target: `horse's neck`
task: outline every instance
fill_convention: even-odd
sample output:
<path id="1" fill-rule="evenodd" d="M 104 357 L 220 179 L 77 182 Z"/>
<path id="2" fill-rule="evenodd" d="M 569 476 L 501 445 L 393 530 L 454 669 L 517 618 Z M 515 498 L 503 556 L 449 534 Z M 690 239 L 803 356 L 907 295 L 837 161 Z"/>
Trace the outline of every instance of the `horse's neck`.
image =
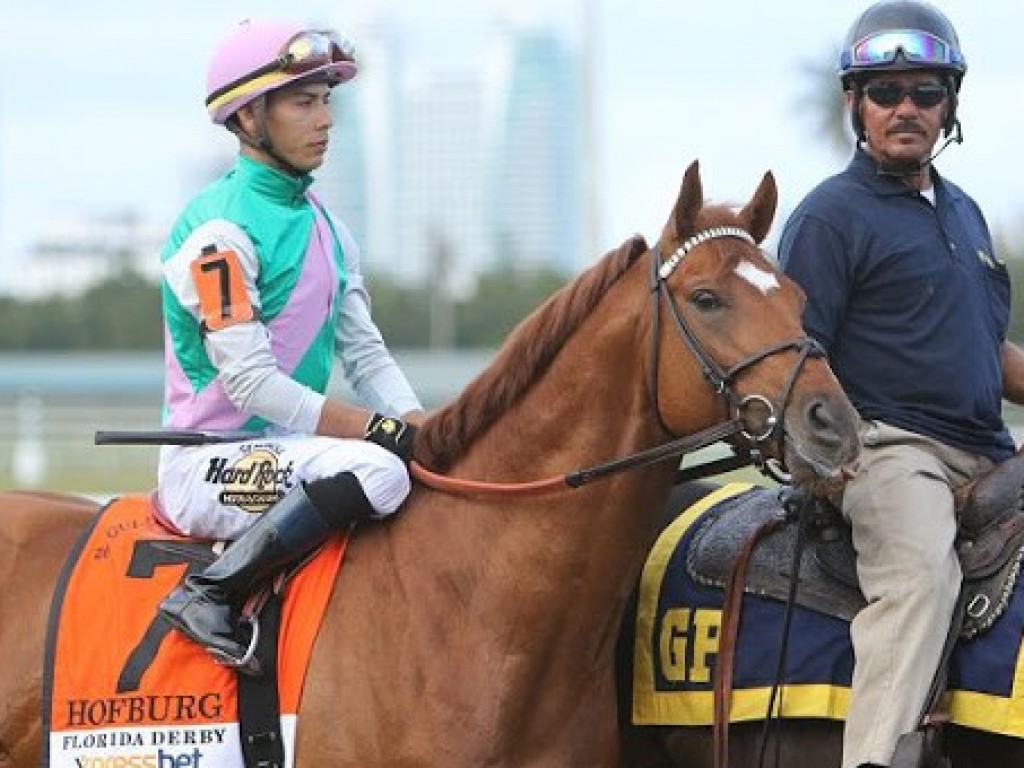
<path id="1" fill-rule="evenodd" d="M 669 463 L 637 470 L 630 470 L 576 489 L 533 498 L 470 502 L 463 522 L 472 528 L 472 548 L 463 553 L 468 560 L 476 558 L 506 564 L 508 577 L 481 588 L 493 589 L 511 606 L 520 607 L 541 599 L 547 610 L 566 608 L 596 622 L 614 611 L 615 601 L 624 599 L 654 535 L 673 472 Z M 626 456 L 664 440 L 654 413 L 644 371 L 647 350 L 637 343 L 637 323 L 643 321 L 643 309 L 633 302 L 637 316 L 630 319 L 621 301 L 602 312 L 600 306 L 579 331 L 565 343 L 552 365 L 507 415 L 498 421 L 456 466 L 453 472 L 462 477 L 508 482 L 522 482 L 562 475 Z M 451 499 L 438 504 L 459 504 Z"/>
<path id="2" fill-rule="evenodd" d="M 659 427 L 646 376 L 648 349 L 638 342 L 637 324 L 644 321 L 646 314 L 641 303 L 633 301 L 635 318 L 615 305 L 616 285 L 609 296 L 564 344 L 549 367 L 511 409 L 493 425 L 458 464 L 459 474 L 524 482 L 565 473 L 624 457 L 664 439 Z M 570 508 L 580 503 L 570 492 L 557 500 Z M 616 492 L 628 496 L 628 482 L 622 481 Z M 626 292 L 626 296 L 635 296 L 640 290 Z"/>
<path id="3" fill-rule="evenodd" d="M 368 670 L 392 670 L 403 664 L 414 673 L 381 686 L 389 692 L 416 680 L 407 697 L 409 714 L 433 741 L 457 727 L 476 734 L 505 734 L 528 753 L 577 738 L 575 765 L 608 765 L 584 750 L 612 752 L 605 736 L 614 723 L 614 649 L 624 605 L 653 537 L 673 474 L 664 464 L 622 474 L 584 486 L 535 497 L 466 497 L 417 487 L 406 510 L 393 526 L 380 526 L 352 543 L 351 578 L 341 577 L 322 636 L 344 661 L 345 669 L 332 675 L 342 690 L 353 690 Z M 496 482 L 528 481 L 567 473 L 647 447 L 660 439 L 645 388 L 642 350 L 637 350 L 639 311 L 630 330 L 621 305 L 589 319 L 563 346 L 553 365 L 506 415 L 499 419 L 447 473 L 455 477 Z M 481 743 L 478 755 L 463 745 L 473 764 L 525 764 L 527 760 L 495 761 L 493 744 Z M 395 715 L 370 706 L 358 725 L 372 730 Z M 421 691 L 434 691 L 440 706 L 423 709 Z M 372 557 L 360 557 L 360 545 L 372 548 Z M 537 699 L 538 680 L 543 682 L 544 695 Z M 336 715 L 335 701 L 324 710 Z M 374 606 L 368 621 L 364 606 Z"/>

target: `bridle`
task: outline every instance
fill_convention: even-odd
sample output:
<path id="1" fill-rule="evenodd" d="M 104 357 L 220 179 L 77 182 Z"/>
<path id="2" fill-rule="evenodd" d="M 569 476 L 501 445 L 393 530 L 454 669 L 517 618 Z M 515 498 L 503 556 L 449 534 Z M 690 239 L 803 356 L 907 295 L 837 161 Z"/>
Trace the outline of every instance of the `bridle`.
<path id="1" fill-rule="evenodd" d="M 738 425 L 736 432 L 746 440 L 751 462 L 768 475 L 781 480 L 778 470 L 769 465 L 761 446 L 775 439 L 780 457 L 785 433 L 784 415 L 797 377 L 809 357 L 824 357 L 824 350 L 817 341 L 806 335 L 791 340 L 780 342 L 754 353 L 725 369 L 712 357 L 686 320 L 676 299 L 667 285 L 667 280 L 687 255 L 697 247 L 714 239 L 735 238 L 756 246 L 756 241 L 745 229 L 733 226 L 720 226 L 702 230 L 687 239 L 663 262 L 658 244 L 651 249 L 652 351 L 650 356 L 649 385 L 654 410 L 662 429 L 669 435 L 675 434 L 664 421 L 661 413 L 658 384 L 660 367 L 661 303 L 663 299 L 676 328 L 701 367 L 702 373 L 716 394 L 724 398 L 731 417 Z M 798 356 L 777 399 L 780 409 L 777 414 L 772 399 L 760 394 L 754 394 L 741 397 L 734 391 L 734 383 L 739 374 L 771 356 L 790 350 L 797 350 Z M 751 428 L 749 412 L 755 405 L 767 411 L 761 430 Z"/>
<path id="2" fill-rule="evenodd" d="M 713 239 L 731 237 L 756 245 L 750 234 L 739 227 L 725 226 L 706 229 L 689 238 L 663 263 L 658 246 L 651 249 L 652 341 L 649 389 L 654 411 L 662 430 L 673 438 L 666 443 L 600 464 L 565 474 L 533 481 L 500 483 L 455 478 L 433 472 L 414 460 L 410 464 L 410 474 L 424 485 L 443 492 L 466 495 L 512 497 L 539 495 L 577 487 L 622 471 L 678 457 L 738 435 L 745 439 L 750 456 L 740 464 L 732 463 L 730 468 L 752 463 L 768 476 L 783 482 L 790 480 L 769 465 L 761 446 L 771 439 L 777 440 L 780 457 L 785 431 L 784 414 L 797 377 L 807 358 L 824 356 L 823 348 L 807 335 L 772 345 L 741 360 L 724 370 L 709 353 L 688 324 L 666 281 L 685 256 L 696 247 Z M 731 417 L 702 431 L 678 437 L 666 424 L 660 410 L 658 388 L 661 297 L 665 302 L 677 329 L 716 393 L 725 399 Z M 176 445 L 202 445 L 230 442 L 260 437 L 259 433 L 182 430 L 102 431 L 96 433 L 95 444 Z M 771 399 L 758 394 L 739 397 L 732 387 L 737 376 L 768 357 L 789 350 L 796 350 L 798 355 L 778 399 L 781 411 L 778 415 Z M 753 430 L 748 423 L 748 410 L 756 404 L 767 411 L 762 430 Z"/>
<path id="3" fill-rule="evenodd" d="M 744 458 L 743 464 L 753 464 L 769 477 L 786 483 L 790 479 L 784 472 L 770 465 L 762 446 L 774 438 L 780 457 L 785 433 L 785 411 L 797 377 L 808 358 L 824 356 L 824 350 L 817 341 L 807 336 L 777 343 L 744 358 L 725 370 L 710 354 L 687 322 L 666 281 L 689 252 L 710 240 L 729 237 L 739 239 L 756 246 L 754 239 L 746 230 L 731 225 L 702 230 L 686 240 L 663 263 L 658 245 L 651 249 L 652 341 L 649 388 L 654 412 L 662 429 L 674 439 L 666 443 L 591 467 L 566 474 L 529 482 L 495 483 L 454 478 L 436 473 L 413 461 L 410 466 L 412 476 L 431 488 L 449 493 L 488 496 L 533 496 L 567 488 L 576 488 L 595 480 L 626 470 L 676 457 L 738 435 L 744 438 L 749 456 Z M 665 303 L 677 329 L 714 391 L 725 399 L 731 417 L 703 431 L 678 437 L 665 422 L 659 405 L 658 378 L 660 364 L 661 298 Z M 733 386 L 739 374 L 770 356 L 795 349 L 798 356 L 777 399 L 779 414 L 771 398 L 756 394 L 739 397 Z M 749 425 L 748 412 L 755 405 L 767 410 L 763 427 L 756 431 Z"/>
<path id="4" fill-rule="evenodd" d="M 729 469 L 752 463 L 768 476 L 786 483 L 790 477 L 769 463 L 762 446 L 771 439 L 777 440 L 780 457 L 785 433 L 784 413 L 797 377 L 808 358 L 825 356 L 822 347 L 812 338 L 805 336 L 774 344 L 741 360 L 725 370 L 710 354 L 687 322 L 666 281 L 688 253 L 698 246 L 713 239 L 733 237 L 756 246 L 754 239 L 746 230 L 731 225 L 702 230 L 685 241 L 662 263 L 660 248 L 651 248 L 652 342 L 649 389 L 654 411 L 663 431 L 674 438 L 666 443 L 591 467 L 566 474 L 528 482 L 498 483 L 453 478 L 436 473 L 413 461 L 409 467 L 413 477 L 431 488 L 449 493 L 488 496 L 533 496 L 580 486 L 618 472 L 676 457 L 738 435 L 744 437 L 749 454 L 741 463 L 729 462 Z M 703 431 L 685 436 L 677 436 L 665 422 L 659 405 L 658 382 L 661 327 L 660 308 L 662 297 L 683 340 L 700 365 L 704 376 L 717 394 L 725 398 L 731 417 Z M 794 349 L 799 353 L 779 396 L 780 410 L 778 414 L 772 400 L 760 394 L 739 397 L 732 387 L 739 374 L 768 357 Z M 754 431 L 749 424 L 748 411 L 755 405 L 767 410 L 763 428 Z"/>

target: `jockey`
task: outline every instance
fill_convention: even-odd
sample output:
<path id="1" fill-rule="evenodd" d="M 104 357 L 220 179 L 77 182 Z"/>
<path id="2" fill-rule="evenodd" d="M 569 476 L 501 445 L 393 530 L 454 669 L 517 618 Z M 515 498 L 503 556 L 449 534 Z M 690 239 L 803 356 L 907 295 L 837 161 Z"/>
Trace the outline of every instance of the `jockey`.
<path id="1" fill-rule="evenodd" d="M 244 668 L 248 648 L 237 627 L 239 607 L 253 587 L 314 550 L 333 533 L 394 514 L 411 490 L 407 467 L 422 406 L 385 345 L 370 314 L 357 245 L 343 222 L 330 216 L 310 190 L 311 172 L 322 164 L 333 122 L 329 100 L 332 87 L 355 78 L 357 67 L 351 46 L 336 34 L 288 22 L 246 21 L 233 30 L 214 53 L 207 76 L 206 104 L 211 120 L 237 136 L 239 151 L 232 168 L 193 198 L 176 222 L 162 251 L 166 376 L 164 425 L 172 429 L 244 430 L 256 437 L 199 447 L 164 446 L 159 459 L 158 512 L 168 525 L 187 535 L 235 541 L 203 572 L 191 575 L 160 605 L 160 613 L 177 629 L 211 651 L 220 661 Z M 368 408 L 326 395 L 335 355 L 356 395 Z"/>
<path id="2" fill-rule="evenodd" d="M 883 0 L 866 9 L 850 27 L 840 55 L 839 74 L 857 139 L 853 160 L 843 172 L 821 183 L 806 196 L 785 225 L 779 245 L 780 265 L 808 294 L 803 325 L 826 349 L 832 367 L 862 419 L 860 471 L 843 492 L 842 511 L 851 524 L 860 586 L 868 604 L 854 619 L 851 630 L 855 659 L 850 706 L 844 733 L 842 768 L 890 765 L 899 737 L 918 728 L 952 619 L 962 578 L 954 543 L 957 532 L 953 492 L 1014 456 L 1014 444 L 1001 413 L 1003 398 L 1024 403 L 1024 351 L 1007 339 L 1011 290 L 1006 264 L 997 256 L 985 219 L 975 202 L 934 168 L 936 142 L 961 141 L 957 99 L 967 67 L 953 24 L 933 5 L 915 0 Z"/>

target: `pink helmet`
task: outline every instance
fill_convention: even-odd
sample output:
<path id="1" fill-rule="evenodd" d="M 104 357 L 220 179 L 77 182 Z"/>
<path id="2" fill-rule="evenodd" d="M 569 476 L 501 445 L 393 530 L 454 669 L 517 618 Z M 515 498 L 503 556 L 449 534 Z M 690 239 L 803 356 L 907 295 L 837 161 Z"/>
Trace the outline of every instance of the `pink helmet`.
<path id="1" fill-rule="evenodd" d="M 237 110 L 265 93 L 313 75 L 324 76 L 332 86 L 352 79 L 357 72 L 353 49 L 350 43 L 333 32 L 309 29 L 294 22 L 245 20 L 220 45 L 214 54 L 208 70 L 206 89 L 206 106 L 214 123 L 223 125 Z"/>

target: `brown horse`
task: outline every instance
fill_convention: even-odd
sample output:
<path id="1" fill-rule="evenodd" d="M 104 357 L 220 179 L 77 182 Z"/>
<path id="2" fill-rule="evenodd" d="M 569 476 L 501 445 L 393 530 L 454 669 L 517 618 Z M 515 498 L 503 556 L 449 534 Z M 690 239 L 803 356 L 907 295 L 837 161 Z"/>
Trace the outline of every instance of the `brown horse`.
<path id="1" fill-rule="evenodd" d="M 841 761 L 842 723 L 834 720 L 793 718 L 771 724 L 766 749 L 762 744 L 766 739 L 764 722 L 743 722 L 730 724 L 727 768 L 838 768 Z M 711 727 L 658 725 L 639 726 L 632 724 L 629 696 L 625 694 L 632 684 L 632 656 L 634 639 L 631 622 L 626 620 L 620 640 L 619 662 L 620 724 L 623 748 L 622 768 L 715 768 L 713 733 Z M 946 729 L 945 743 L 953 768 L 986 768 L 1024 766 L 1024 740 L 952 725 Z M 664 524 L 668 525 L 682 513 L 717 487 L 709 483 L 691 483 L 674 488 L 665 509 Z M 765 670 L 765 677 L 770 680 L 773 670 Z M 635 608 L 632 604 L 626 614 L 631 617 Z"/>
<path id="2" fill-rule="evenodd" d="M 397 520 L 361 530 L 351 543 L 316 644 L 302 700 L 296 751 L 298 766 L 543 766 L 601 768 L 618 762 L 613 652 L 624 605 L 659 526 L 659 511 L 672 486 L 676 462 L 661 460 L 601 480 L 536 496 L 455 495 L 418 484 Z M 831 371 L 801 332 L 801 292 L 777 272 L 757 246 L 769 229 L 777 200 L 774 180 L 769 172 L 743 209 L 704 205 L 697 163 L 692 164 L 656 248 L 635 237 L 610 253 L 521 322 L 492 363 L 455 401 L 432 416 L 417 436 L 418 462 L 454 478 L 521 483 L 624 457 L 729 420 L 739 410 L 745 429 L 736 440 L 785 460 L 796 477 L 811 483 L 840 475 L 857 454 L 853 412 Z M 35 766 L 40 758 L 40 666 L 47 607 L 62 559 L 93 510 L 76 501 L 0 494 L 0 560 L 4 585 L 0 609 L 0 766 Z"/>

